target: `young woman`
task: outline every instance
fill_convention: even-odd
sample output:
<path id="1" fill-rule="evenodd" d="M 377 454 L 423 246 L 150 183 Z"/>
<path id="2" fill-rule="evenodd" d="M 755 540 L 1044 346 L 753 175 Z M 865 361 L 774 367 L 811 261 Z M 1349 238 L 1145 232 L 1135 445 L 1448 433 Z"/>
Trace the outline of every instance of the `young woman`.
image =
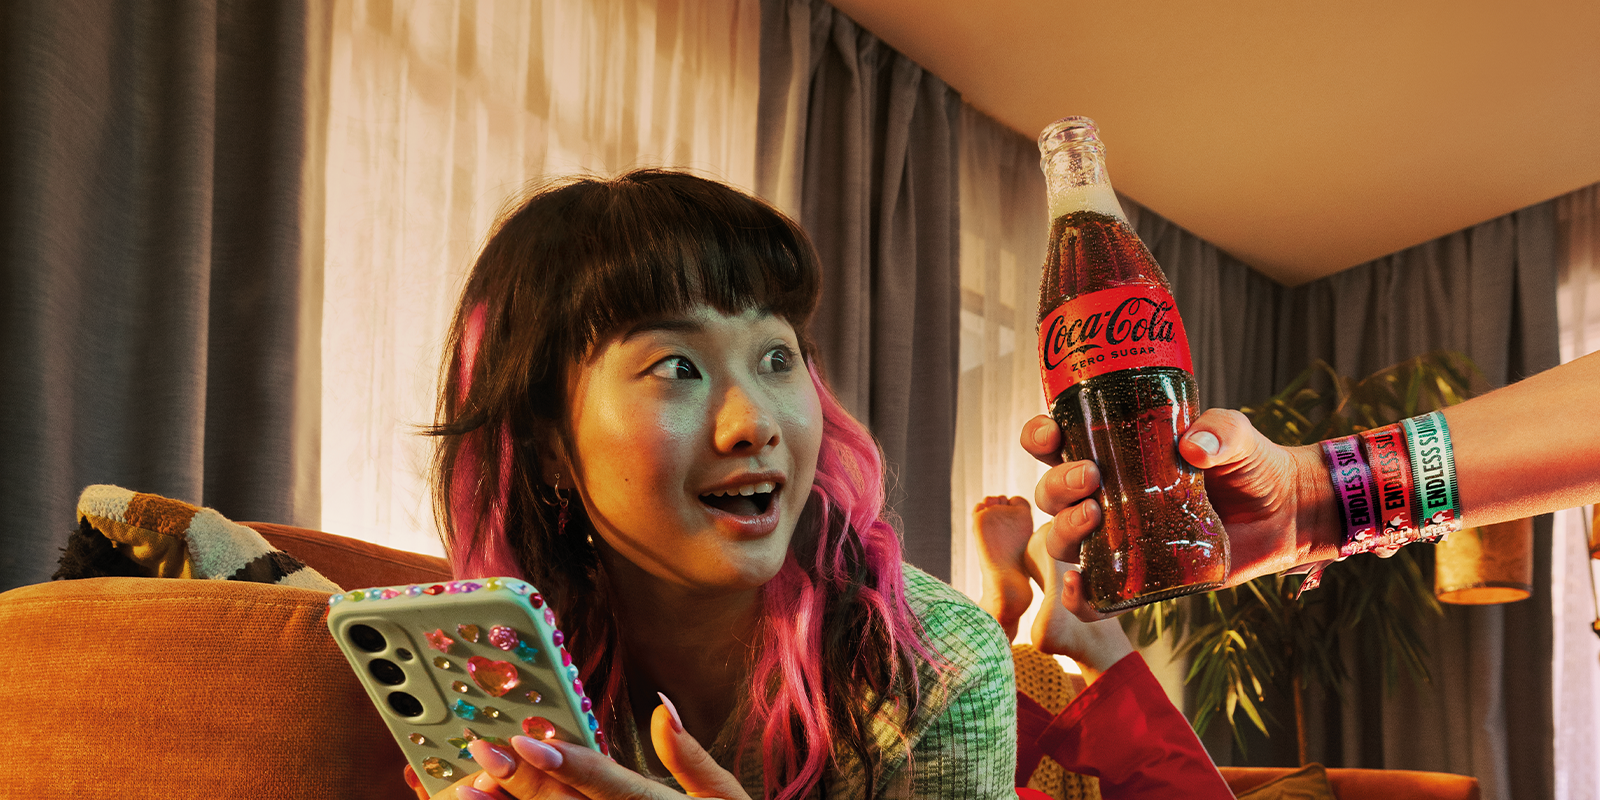
<path id="1" fill-rule="evenodd" d="M 509 750 L 478 741 L 471 750 L 484 771 L 450 789 L 458 797 L 717 797 L 1014 797 L 1015 700 L 1008 644 L 995 621 L 946 585 L 903 563 L 896 534 L 882 518 L 883 469 L 873 438 L 835 400 L 813 366 L 805 328 L 820 291 L 815 255 L 799 228 L 763 202 L 711 181 L 672 172 L 639 171 L 611 180 L 576 180 L 544 189 L 502 218 L 471 272 L 453 322 L 438 416 L 435 494 L 457 576 L 525 576 L 552 600 L 616 761 L 584 748 L 517 737 Z"/>

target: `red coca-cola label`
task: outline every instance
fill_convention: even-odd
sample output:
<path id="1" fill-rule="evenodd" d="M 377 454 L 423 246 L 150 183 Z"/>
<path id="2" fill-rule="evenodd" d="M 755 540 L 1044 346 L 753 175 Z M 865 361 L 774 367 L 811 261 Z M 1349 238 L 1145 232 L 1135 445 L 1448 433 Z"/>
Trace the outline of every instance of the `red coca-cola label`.
<path id="1" fill-rule="evenodd" d="M 1047 402 L 1052 402 L 1062 392 L 1083 380 L 1119 370 L 1144 367 L 1175 367 L 1193 373 L 1187 337 L 1171 294 L 1159 285 L 1139 283 L 1093 292 L 1071 299 L 1047 314 L 1039 323 L 1039 355 Z"/>

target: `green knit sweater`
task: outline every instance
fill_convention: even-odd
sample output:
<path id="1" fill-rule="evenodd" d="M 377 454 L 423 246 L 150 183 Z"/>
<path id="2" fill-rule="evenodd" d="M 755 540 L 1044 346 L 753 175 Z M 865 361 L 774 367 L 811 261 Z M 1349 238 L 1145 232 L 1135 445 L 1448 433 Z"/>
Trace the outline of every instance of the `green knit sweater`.
<path id="1" fill-rule="evenodd" d="M 873 799 L 948 798 L 964 800 L 1015 799 L 1016 731 L 1016 693 L 1010 646 L 997 622 L 958 591 L 913 566 L 903 564 L 907 601 L 922 624 L 928 643 L 951 666 L 942 679 L 930 669 L 921 673 L 921 702 L 911 723 L 902 727 L 890 709 L 867 722 L 873 744 L 871 756 L 877 765 Z M 737 750 L 742 708 L 724 726 L 709 749 L 716 761 L 737 774 L 750 797 L 760 800 L 763 789 L 760 743 L 747 746 L 736 770 L 733 763 Z M 866 767 L 847 748 L 839 748 L 814 797 L 833 799 L 866 800 Z M 638 732 L 625 722 L 627 728 L 614 737 L 622 764 L 644 764 Z M 641 770 L 646 776 L 677 788 L 675 780 Z"/>

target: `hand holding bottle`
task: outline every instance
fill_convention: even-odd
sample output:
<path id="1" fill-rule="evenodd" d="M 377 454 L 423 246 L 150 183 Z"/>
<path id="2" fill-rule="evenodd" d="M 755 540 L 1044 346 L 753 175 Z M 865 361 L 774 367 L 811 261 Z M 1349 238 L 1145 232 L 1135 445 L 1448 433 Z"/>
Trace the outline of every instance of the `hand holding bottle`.
<path id="1" fill-rule="evenodd" d="M 1325 467 L 1316 446 L 1286 448 L 1268 441 L 1237 411 L 1212 409 L 1199 416 L 1179 440 L 1180 457 L 1205 473 L 1206 493 L 1228 532 L 1232 563 L 1225 584 L 1235 585 L 1259 576 L 1290 570 L 1296 566 L 1336 558 L 1339 523 Z M 1053 518 L 1045 545 L 1055 559 L 1078 564 L 1080 544 L 1101 524 L 1101 510 L 1093 497 L 1100 488 L 1100 472 L 1092 461 L 1063 462 L 1060 457 L 1060 430 L 1049 416 L 1037 416 L 1024 425 L 1021 438 L 1023 449 L 1052 467 L 1036 486 L 1035 503 Z M 1067 574 L 1066 608 L 1086 622 L 1106 618 L 1083 600 L 1080 574 Z"/>

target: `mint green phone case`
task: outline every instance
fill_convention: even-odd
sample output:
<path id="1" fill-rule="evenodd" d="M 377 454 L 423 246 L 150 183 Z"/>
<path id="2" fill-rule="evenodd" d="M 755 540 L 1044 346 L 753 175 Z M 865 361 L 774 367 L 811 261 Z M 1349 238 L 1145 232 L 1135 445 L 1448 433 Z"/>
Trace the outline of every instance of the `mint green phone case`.
<path id="1" fill-rule="evenodd" d="M 479 770 L 465 744 L 476 737 L 506 744 L 513 735 L 527 735 L 582 744 L 608 754 L 608 747 L 549 605 L 531 584 L 512 578 L 491 578 L 359 590 L 331 596 L 327 626 L 430 795 Z"/>

